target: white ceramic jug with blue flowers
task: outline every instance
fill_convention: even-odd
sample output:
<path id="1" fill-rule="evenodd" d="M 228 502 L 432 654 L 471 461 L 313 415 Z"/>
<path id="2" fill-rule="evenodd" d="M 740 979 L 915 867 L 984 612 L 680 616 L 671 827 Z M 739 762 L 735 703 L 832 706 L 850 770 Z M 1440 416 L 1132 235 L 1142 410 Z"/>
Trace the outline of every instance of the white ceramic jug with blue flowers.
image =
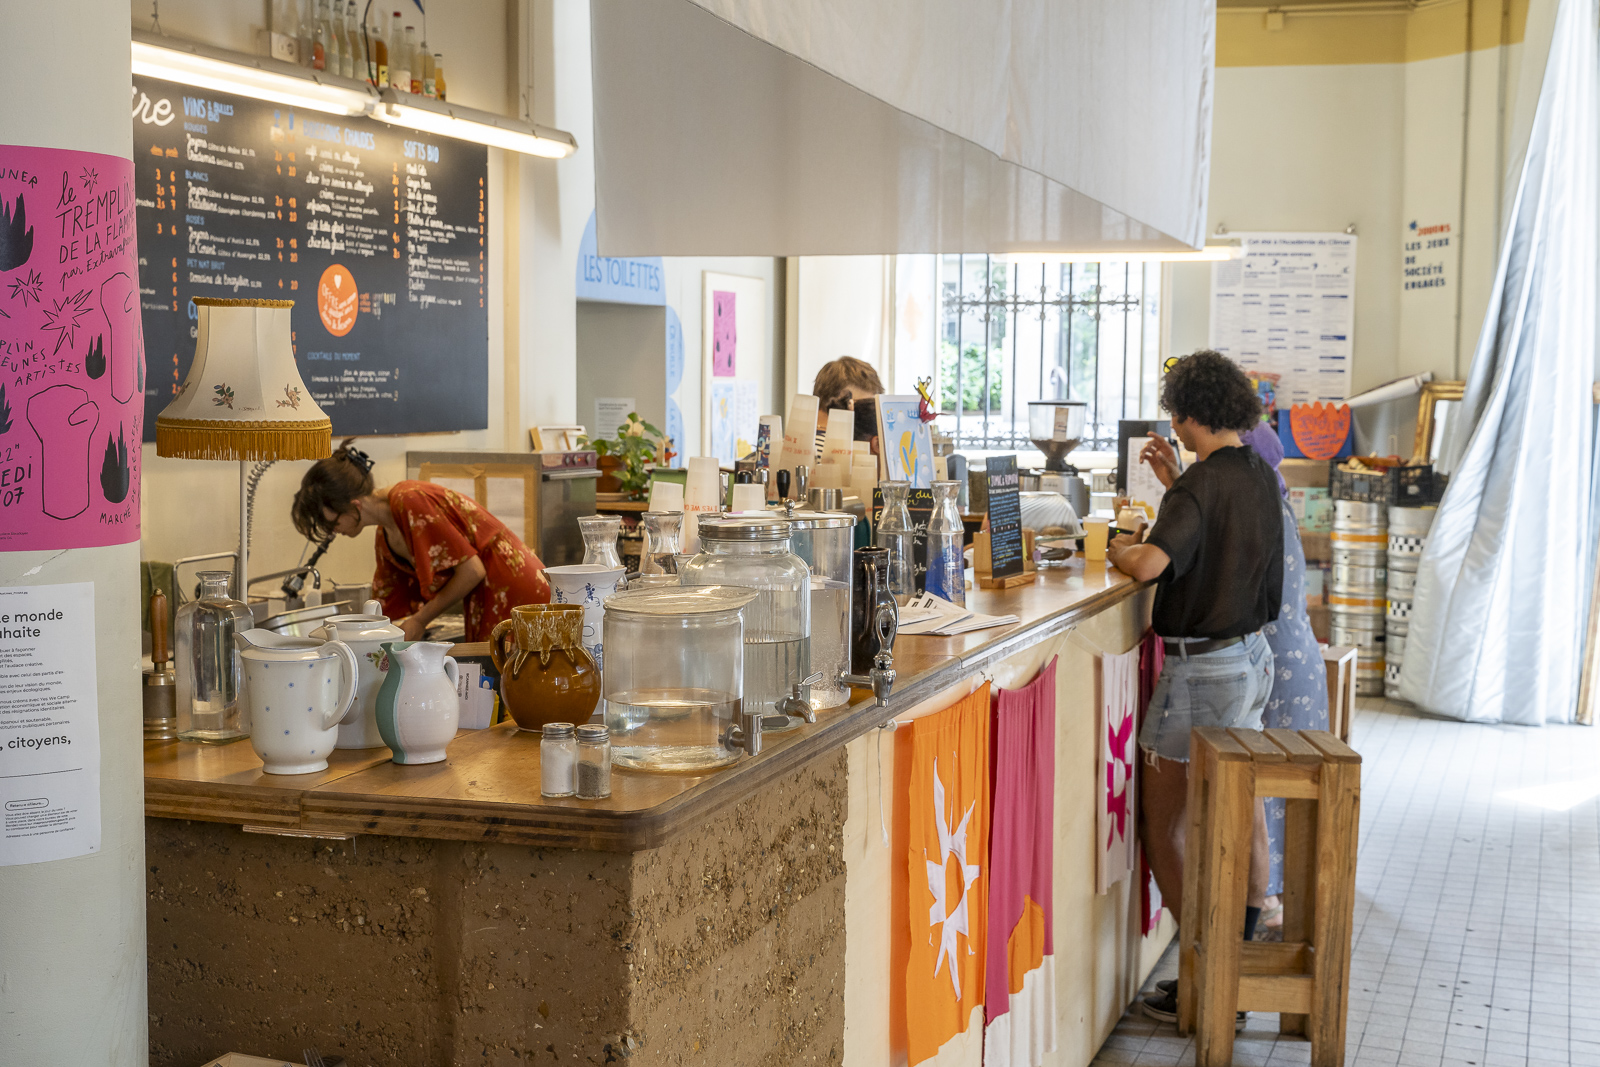
<path id="1" fill-rule="evenodd" d="M 336 742 L 338 725 L 354 703 L 360 669 L 353 651 L 341 642 L 286 636 L 259 628 L 235 633 L 235 642 L 244 671 L 244 698 L 248 704 L 251 744 L 269 774 L 303 774 L 325 770 Z"/>
<path id="2" fill-rule="evenodd" d="M 446 747 L 453 738 L 459 725 L 458 664 L 446 654 L 452 645 L 438 642 L 385 641 L 379 646 L 387 656 L 387 667 L 376 701 L 376 721 L 384 742 L 392 750 L 394 763 L 421 764 L 443 761 L 446 757 Z"/>

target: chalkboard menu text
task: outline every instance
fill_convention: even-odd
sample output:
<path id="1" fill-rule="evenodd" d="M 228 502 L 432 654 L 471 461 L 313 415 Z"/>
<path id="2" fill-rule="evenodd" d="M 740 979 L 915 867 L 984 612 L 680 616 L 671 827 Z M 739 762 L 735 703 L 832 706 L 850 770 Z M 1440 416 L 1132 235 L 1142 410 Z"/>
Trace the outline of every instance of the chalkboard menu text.
<path id="1" fill-rule="evenodd" d="M 145 390 L 145 440 L 153 440 L 156 417 L 179 391 L 195 349 L 196 314 L 190 297 L 293 299 L 292 325 L 297 364 L 315 400 L 331 417 L 335 436 L 449 431 L 487 427 L 488 345 L 486 245 L 487 149 L 483 146 L 395 127 L 369 118 L 324 115 L 144 77 L 134 77 L 133 113 L 140 300 L 149 370 Z"/>
<path id="2" fill-rule="evenodd" d="M 1019 492 L 1020 484 L 1015 455 L 988 457 L 986 466 L 987 508 L 993 578 L 997 579 L 1023 573 L 1025 566 Z"/>

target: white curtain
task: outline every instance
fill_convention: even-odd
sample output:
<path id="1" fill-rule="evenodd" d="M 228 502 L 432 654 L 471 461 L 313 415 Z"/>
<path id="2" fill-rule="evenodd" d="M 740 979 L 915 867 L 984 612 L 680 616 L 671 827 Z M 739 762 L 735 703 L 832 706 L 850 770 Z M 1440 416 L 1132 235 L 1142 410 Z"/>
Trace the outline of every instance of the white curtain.
<path id="1" fill-rule="evenodd" d="M 1593 561 L 1594 419 L 1592 397 L 1596 351 L 1597 254 L 1600 250 L 1600 181 L 1596 144 L 1600 137 L 1600 0 L 1561 0 L 1536 116 L 1509 220 L 1493 294 L 1473 361 L 1462 407 L 1444 441 L 1442 465 L 1453 473 L 1421 561 L 1400 689 L 1402 696 L 1428 710 L 1464 720 L 1526 724 L 1571 721 L 1575 712 Z"/>

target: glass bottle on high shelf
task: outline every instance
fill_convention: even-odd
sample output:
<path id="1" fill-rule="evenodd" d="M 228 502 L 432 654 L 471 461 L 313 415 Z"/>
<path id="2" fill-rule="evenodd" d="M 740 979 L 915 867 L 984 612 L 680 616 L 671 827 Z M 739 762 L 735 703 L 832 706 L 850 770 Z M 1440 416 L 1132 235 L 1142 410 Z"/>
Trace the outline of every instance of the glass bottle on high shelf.
<path id="1" fill-rule="evenodd" d="M 315 67 L 315 19 L 314 0 L 294 0 L 298 25 L 298 54 L 300 66 Z"/>
<path id="2" fill-rule="evenodd" d="M 436 95 L 440 101 L 446 101 L 446 81 L 443 69 L 443 60 L 442 53 L 435 52 L 434 57 L 434 75 Z"/>
<path id="3" fill-rule="evenodd" d="M 325 4 L 325 0 L 308 0 L 312 8 L 312 55 L 311 68 L 315 70 L 326 70 L 328 57 L 331 50 L 331 38 L 328 31 Z"/>
<path id="4" fill-rule="evenodd" d="M 954 481 L 933 481 L 934 509 L 927 529 L 925 591 L 940 596 L 958 606 L 965 605 L 964 529 L 956 500 L 961 483 Z"/>
<path id="5" fill-rule="evenodd" d="M 391 19 L 389 45 L 389 64 L 390 86 L 401 92 L 409 92 L 409 60 L 405 48 L 405 35 L 401 11 L 393 11 Z"/>
<path id="6" fill-rule="evenodd" d="M 878 519 L 875 534 L 876 546 L 888 550 L 887 584 L 898 605 L 903 606 L 916 592 L 913 546 L 915 534 L 907 506 L 911 483 L 901 480 L 885 480 L 879 484 L 883 501 L 882 512 Z"/>
<path id="7" fill-rule="evenodd" d="M 409 79 L 408 91 L 414 95 L 424 95 L 422 82 L 423 74 L 423 65 L 421 54 L 416 45 L 414 27 L 407 25 L 405 32 L 405 46 L 408 59 Z"/>
<path id="8" fill-rule="evenodd" d="M 389 85 L 389 57 L 385 17 L 380 10 L 376 15 L 376 25 L 368 30 L 371 52 L 374 81 L 375 86 L 380 89 Z"/>
<path id="9" fill-rule="evenodd" d="M 369 80 L 366 51 L 362 36 L 355 0 L 345 0 L 343 7 L 342 25 L 346 43 L 346 49 L 341 71 L 344 76 L 364 80 Z"/>
<path id="10" fill-rule="evenodd" d="M 230 571 L 203 571 L 198 576 L 202 585 L 199 598 L 180 607 L 175 618 L 177 727 L 179 739 L 209 743 L 226 743 L 248 736 L 250 728 L 247 710 L 242 700 L 242 672 L 233 634 L 253 628 L 254 622 L 248 606 L 229 597 Z"/>
<path id="11" fill-rule="evenodd" d="M 435 83 L 435 70 L 433 54 L 428 49 L 427 42 L 423 41 L 419 50 L 423 70 L 422 79 L 422 91 L 424 96 L 431 98 L 437 98 L 437 93 Z"/>

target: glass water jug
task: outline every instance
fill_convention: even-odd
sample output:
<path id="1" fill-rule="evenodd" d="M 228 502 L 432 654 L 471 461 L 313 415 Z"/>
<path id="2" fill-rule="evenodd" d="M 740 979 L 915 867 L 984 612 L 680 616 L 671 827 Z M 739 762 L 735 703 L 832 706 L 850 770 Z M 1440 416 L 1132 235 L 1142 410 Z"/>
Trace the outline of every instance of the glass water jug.
<path id="1" fill-rule="evenodd" d="M 255 625 L 249 607 L 229 596 L 230 571 L 205 571 L 198 574 L 201 585 L 199 598 L 180 607 L 175 619 L 177 726 L 179 739 L 208 743 L 228 743 L 248 736 L 250 728 L 247 705 L 242 699 L 242 666 L 235 646 L 234 633 L 251 629 Z"/>
<path id="2" fill-rule="evenodd" d="M 965 605 L 964 528 L 956 501 L 960 485 L 954 481 L 933 481 L 932 486 L 934 506 L 927 530 L 925 592 L 935 594 L 958 606 Z"/>
<path id="3" fill-rule="evenodd" d="M 807 697 L 812 708 L 818 711 L 847 704 L 851 690 L 839 678 L 850 670 L 850 629 L 852 586 L 851 564 L 856 516 L 847 513 L 815 510 L 786 512 L 780 509 L 777 513 L 791 525 L 791 548 L 807 565 L 811 573 L 809 665 L 811 672 L 822 676 L 809 687 Z"/>
<path id="4" fill-rule="evenodd" d="M 741 587 L 758 592 L 744 614 L 744 711 L 762 714 L 764 731 L 775 731 L 795 727 L 803 720 L 778 711 L 778 703 L 802 691 L 810 672 L 810 573 L 805 563 L 790 550 L 790 524 L 775 515 L 700 519 L 701 552 L 680 569 L 680 583 L 685 587 L 712 585 Z"/>
<path id="5" fill-rule="evenodd" d="M 604 637 L 609 651 L 603 681 L 605 719 L 611 735 L 613 764 L 634 770 L 698 774 L 734 763 L 744 751 L 734 738 L 734 726 L 741 721 L 741 696 L 744 678 L 743 610 L 757 595 L 748 589 L 710 586 L 684 589 L 678 587 L 635 589 L 605 600 Z"/>
<path id="6" fill-rule="evenodd" d="M 675 574 L 678 569 L 676 558 L 681 546 L 680 535 L 683 516 L 682 512 L 644 512 L 640 518 L 643 531 L 643 544 L 640 560 L 640 574 Z"/>
<path id="7" fill-rule="evenodd" d="M 895 597 L 898 605 L 903 606 L 917 591 L 914 561 L 914 529 L 907 506 L 910 490 L 910 482 L 901 480 L 886 480 L 880 483 L 883 506 L 877 521 L 875 541 L 877 547 L 888 550 L 887 575 L 888 588 Z"/>
<path id="8" fill-rule="evenodd" d="M 617 549 L 617 542 L 621 529 L 622 521 L 620 517 L 594 515 L 577 518 L 585 546 L 582 564 L 600 565 L 610 569 L 621 569 L 623 565 Z"/>

